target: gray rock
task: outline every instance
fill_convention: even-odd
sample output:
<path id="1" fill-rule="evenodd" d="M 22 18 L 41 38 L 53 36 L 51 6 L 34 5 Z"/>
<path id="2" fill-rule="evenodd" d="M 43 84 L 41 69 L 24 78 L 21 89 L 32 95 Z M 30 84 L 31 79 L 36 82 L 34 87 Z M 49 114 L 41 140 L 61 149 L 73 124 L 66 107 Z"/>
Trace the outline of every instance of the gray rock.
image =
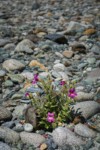
<path id="1" fill-rule="evenodd" d="M 55 129 L 52 134 L 54 142 L 57 144 L 59 145 L 57 146 L 62 146 L 67 144 L 72 145 L 80 145 L 84 144 L 84 141 L 83 141 L 79 138 L 70 130 L 66 128 L 62 127 L 59 127 Z"/>
<path id="2" fill-rule="evenodd" d="M 8 71 L 19 70 L 20 70 L 24 68 L 25 66 L 25 65 L 21 63 L 21 62 L 15 59 L 9 59 L 5 61 L 4 61 L 2 65 L 4 66 L 2 67 Z"/>
<path id="3" fill-rule="evenodd" d="M 4 127 L 0 127 L 0 139 L 6 142 L 11 143 L 17 143 L 19 141 L 20 137 L 18 133 L 8 128 Z"/>
<path id="4" fill-rule="evenodd" d="M 100 48 L 96 45 L 94 45 L 91 49 L 91 51 L 95 54 L 100 55 Z"/>
<path id="5" fill-rule="evenodd" d="M 5 50 L 14 50 L 15 49 L 15 45 L 12 43 L 8 43 L 10 44 L 6 44 L 4 47 Z"/>
<path id="6" fill-rule="evenodd" d="M 4 84 L 5 87 L 12 87 L 13 86 L 13 82 L 10 80 L 6 80 Z"/>
<path id="7" fill-rule="evenodd" d="M 64 35 L 56 34 L 49 34 L 45 36 L 45 38 L 53 41 L 59 44 L 68 44 L 68 41 Z"/>
<path id="8" fill-rule="evenodd" d="M 0 150 L 11 150 L 11 148 L 6 144 L 2 142 L 0 142 Z"/>
<path id="9" fill-rule="evenodd" d="M 46 140 L 45 139 L 42 135 L 36 133 L 32 133 L 22 132 L 20 133 L 21 141 L 24 143 L 31 144 L 35 146 L 36 147 L 37 147 L 42 143 Z"/>
<path id="10" fill-rule="evenodd" d="M 32 48 L 33 50 L 34 46 L 33 42 L 27 39 L 25 39 L 22 41 L 16 46 L 15 51 L 20 52 L 25 52 L 30 54 L 34 52 L 33 51 Z"/>
<path id="11" fill-rule="evenodd" d="M 81 136 L 88 138 L 94 138 L 96 136 L 96 132 L 95 132 L 87 126 L 83 124 L 80 123 L 76 125 L 74 129 L 75 133 L 76 133 Z"/>
<path id="12" fill-rule="evenodd" d="M 24 126 L 24 130 L 27 132 L 29 132 L 33 131 L 33 126 L 29 123 L 25 123 Z"/>
<path id="13" fill-rule="evenodd" d="M 33 78 L 33 73 L 29 72 L 22 72 L 20 75 L 24 77 L 25 79 L 32 80 Z"/>
<path id="14" fill-rule="evenodd" d="M 22 83 L 24 79 L 24 77 L 19 74 L 7 74 L 10 79 L 14 82 L 18 83 Z"/>
<path id="15" fill-rule="evenodd" d="M 7 120 L 11 120 L 12 116 L 11 112 L 9 110 L 2 106 L 0 106 L 0 121 Z"/>
<path id="16" fill-rule="evenodd" d="M 23 115 L 23 112 L 26 106 L 27 105 L 18 105 L 17 107 L 16 105 L 14 112 L 13 110 L 13 115 L 14 117 L 18 117 L 18 118 Z"/>
<path id="17" fill-rule="evenodd" d="M 83 30 L 88 27 L 87 25 L 83 24 L 77 22 L 71 21 L 68 26 L 67 28 L 67 32 L 75 31 L 82 30 Z"/>
<path id="18" fill-rule="evenodd" d="M 1 125 L 8 128 L 12 128 L 16 125 L 15 124 L 13 121 L 8 121 L 10 122 L 5 122 Z"/>
<path id="19" fill-rule="evenodd" d="M 93 92 L 89 93 L 81 92 L 77 92 L 77 96 L 75 98 L 76 101 L 83 101 L 92 100 L 94 97 L 94 93 Z"/>
<path id="20" fill-rule="evenodd" d="M 96 62 L 96 58 L 94 57 L 90 57 L 92 58 L 88 58 L 87 61 L 88 63 L 92 65 L 93 64 Z"/>
<path id="21" fill-rule="evenodd" d="M 21 132 L 24 131 L 24 128 L 22 124 L 18 123 L 19 124 L 15 124 L 17 125 L 12 129 L 17 132 Z"/>
<path id="22" fill-rule="evenodd" d="M 4 39 L 0 39 L 0 47 L 2 47 L 8 43 L 10 43 L 10 40 Z"/>
<path id="23" fill-rule="evenodd" d="M 4 70 L 0 70 L 0 77 L 1 77 L 5 76 L 6 72 Z"/>
<path id="24" fill-rule="evenodd" d="M 53 67 L 54 71 L 61 72 L 62 70 L 62 73 L 65 69 L 65 66 L 63 64 L 59 63 L 57 65 L 56 63 Z"/>
<path id="25" fill-rule="evenodd" d="M 94 101 L 86 101 L 84 102 L 80 102 L 74 105 L 74 110 L 76 111 L 78 108 L 80 113 L 81 111 L 82 113 L 82 114 L 85 118 L 89 118 L 96 114 L 96 113 L 100 112 L 100 104 Z"/>
<path id="26" fill-rule="evenodd" d="M 90 72 L 87 74 L 87 79 L 86 77 L 85 82 L 88 80 L 93 81 L 91 82 L 95 82 L 99 77 L 100 79 L 100 68 L 96 68 L 94 69 Z"/>

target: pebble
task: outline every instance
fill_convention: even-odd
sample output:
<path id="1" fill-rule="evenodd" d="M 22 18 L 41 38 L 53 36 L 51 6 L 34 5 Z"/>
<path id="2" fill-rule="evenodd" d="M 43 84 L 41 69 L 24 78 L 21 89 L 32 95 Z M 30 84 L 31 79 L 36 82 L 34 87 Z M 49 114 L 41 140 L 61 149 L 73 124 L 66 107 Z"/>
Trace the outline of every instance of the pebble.
<path id="1" fill-rule="evenodd" d="M 67 28 L 67 32 L 71 32 L 74 31 L 78 32 L 79 30 L 83 30 L 88 27 L 87 26 L 87 25 L 76 22 L 72 21 L 70 22 L 69 23 L 69 24 Z"/>
<path id="2" fill-rule="evenodd" d="M 63 53 L 63 55 L 67 58 L 72 58 L 73 54 L 74 55 L 73 51 L 69 50 L 71 51 L 65 50 Z"/>
<path id="3" fill-rule="evenodd" d="M 32 54 L 33 52 L 33 50 L 31 50 L 35 47 L 33 43 L 33 42 L 27 39 L 22 40 L 20 43 L 19 42 L 15 49 L 15 51 L 20 52 L 25 52 L 29 54 Z"/>
<path id="4" fill-rule="evenodd" d="M 27 123 L 24 124 L 24 129 L 26 132 L 30 132 L 33 131 L 33 126 L 31 124 Z"/>
<path id="5" fill-rule="evenodd" d="M 12 116 L 11 112 L 9 110 L 2 106 L 0 106 L 0 121 L 7 120 L 11 120 Z"/>
<path id="6" fill-rule="evenodd" d="M 0 37 L 1 35 L 0 44 L 0 64 L 0 100 L 1 106 L 8 107 L 6 108 L 12 112 L 13 118 L 7 120 L 5 119 L 0 122 L 1 126 L 5 124 L 8 128 L 11 127 L 9 123 L 13 122 L 17 125 L 12 128 L 16 131 L 20 132 L 24 131 L 24 126 L 20 124 L 20 120 L 25 118 L 23 110 L 26 106 L 22 108 L 16 109 L 16 106 L 22 105 L 23 103 L 30 104 L 31 101 L 25 97 L 25 93 L 29 87 L 31 92 L 35 94 L 33 90 L 34 90 L 34 86 L 30 86 L 29 82 L 31 82 L 34 74 L 38 73 L 40 78 L 40 74 L 42 74 L 41 78 L 47 79 L 46 78 L 50 72 L 52 76 L 56 81 L 55 85 L 59 91 L 58 85 L 58 81 L 62 78 L 68 82 L 71 81 L 77 81 L 76 86 L 82 86 L 85 88 L 76 90 L 78 94 L 77 99 L 75 102 L 78 107 L 82 110 L 87 122 L 90 122 L 90 125 L 94 127 L 99 137 L 100 125 L 99 108 L 100 100 L 100 95 L 97 91 L 97 88 L 100 87 L 100 55 L 100 45 L 99 38 L 100 34 L 99 29 L 99 0 L 86 0 L 78 1 L 80 0 L 75 0 L 73 6 L 73 0 L 69 1 L 63 0 L 64 1 L 57 0 L 59 1 L 54 0 L 48 1 L 48 3 L 44 0 L 40 2 L 29 0 L 22 1 L 18 0 L 13 2 L 11 0 L 3 1 L 0 3 L 1 7 L 0 20 Z M 88 142 L 84 145 L 78 146 L 71 146 L 67 141 L 67 144 L 60 146 L 54 143 L 54 141 L 49 138 L 48 150 L 60 149 L 64 150 L 65 149 L 76 150 L 100 149 L 99 142 L 97 142 L 95 136 L 93 140 L 90 138 L 86 138 L 82 136 L 76 135 L 74 137 L 80 137 L 80 139 L 84 139 Z M 16 145 L 10 144 L 12 150 L 18 149 L 29 150 L 33 150 L 34 146 L 30 144 L 23 143 L 18 141 Z M 29 123 L 33 125 L 35 133 L 36 121 L 36 115 L 31 108 L 25 119 L 28 120 L 24 123 Z M 58 64 L 63 64 L 56 67 L 55 71 L 53 67 Z M 63 55 L 64 51 L 68 51 L 66 56 Z M 14 75 L 11 79 L 7 72 L 10 72 L 11 76 Z M 15 79 L 15 75 L 21 75 L 20 77 Z M 18 130 L 17 126 L 18 122 L 20 125 Z M 8 143 L 5 140 L 4 144 Z M 39 147 L 35 149 L 39 150 Z M 44 92 L 42 90 L 41 94 Z M 46 132 L 44 129 L 44 134 Z M 23 81 L 27 80 L 27 82 Z M 16 111 L 16 115 L 14 114 Z M 36 90 L 39 91 L 40 89 Z"/>
<path id="7" fill-rule="evenodd" d="M 80 123 L 76 125 L 74 130 L 75 132 L 76 133 L 81 136 L 88 138 L 94 138 L 96 135 L 96 133 L 91 129 L 87 126 L 83 124 Z"/>
<path id="8" fill-rule="evenodd" d="M 0 77 L 2 77 L 6 75 L 6 72 L 4 70 L 0 70 Z"/>
<path id="9" fill-rule="evenodd" d="M 65 70 L 65 66 L 63 64 L 59 63 L 57 65 L 56 63 L 53 67 L 54 71 L 60 72 L 61 70 L 63 72 Z"/>
<path id="10" fill-rule="evenodd" d="M 20 135 L 22 142 L 25 143 L 35 145 L 33 146 L 37 147 L 42 143 L 46 140 L 45 139 L 42 135 L 35 133 L 33 133 L 21 132 Z"/>
<path id="11" fill-rule="evenodd" d="M 6 69 L 8 71 L 13 71 L 18 69 L 19 70 L 23 69 L 23 68 L 26 66 L 19 61 L 14 59 L 9 59 L 5 61 L 4 61 L 2 65 L 4 69 Z"/>

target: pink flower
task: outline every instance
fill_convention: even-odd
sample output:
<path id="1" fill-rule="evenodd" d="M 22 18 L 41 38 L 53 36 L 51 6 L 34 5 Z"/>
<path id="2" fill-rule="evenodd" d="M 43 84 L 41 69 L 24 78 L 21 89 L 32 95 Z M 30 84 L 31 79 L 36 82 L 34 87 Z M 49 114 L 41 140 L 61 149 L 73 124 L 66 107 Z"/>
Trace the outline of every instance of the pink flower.
<path id="1" fill-rule="evenodd" d="M 66 84 L 66 82 L 64 81 L 60 81 L 60 85 L 62 86 Z"/>
<path id="2" fill-rule="evenodd" d="M 29 92 L 25 93 L 25 97 L 29 97 L 29 93 L 27 93 Z"/>
<path id="3" fill-rule="evenodd" d="M 38 74 L 35 74 L 33 79 L 32 84 L 36 84 L 39 79 L 38 78 Z"/>
<path id="4" fill-rule="evenodd" d="M 48 122 L 53 123 L 55 121 L 54 114 L 55 113 L 52 113 L 48 112 L 47 119 Z"/>
<path id="5" fill-rule="evenodd" d="M 77 92 L 76 94 L 75 88 L 71 88 L 69 91 L 68 96 L 71 98 L 75 98 L 77 96 Z"/>

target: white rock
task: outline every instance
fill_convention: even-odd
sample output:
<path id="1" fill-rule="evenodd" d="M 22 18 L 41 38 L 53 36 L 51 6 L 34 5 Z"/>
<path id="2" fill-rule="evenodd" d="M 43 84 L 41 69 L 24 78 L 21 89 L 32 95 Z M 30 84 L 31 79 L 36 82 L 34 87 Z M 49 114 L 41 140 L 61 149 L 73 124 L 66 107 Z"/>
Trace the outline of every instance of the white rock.
<path id="1" fill-rule="evenodd" d="M 57 65 L 56 63 L 53 67 L 54 71 L 59 71 L 57 72 L 64 71 L 65 70 L 65 66 L 63 64 L 59 63 Z"/>
<path id="2" fill-rule="evenodd" d="M 4 66 L 2 67 L 8 71 L 19 70 L 25 67 L 26 66 L 19 61 L 15 59 L 10 59 L 5 61 L 4 61 L 2 65 Z"/>
<path id="3" fill-rule="evenodd" d="M 21 132 L 20 135 L 22 142 L 25 143 L 35 145 L 33 146 L 37 147 L 42 143 L 46 140 L 45 139 L 42 135 L 35 133 Z"/>
<path id="4" fill-rule="evenodd" d="M 31 50 L 35 47 L 34 46 L 33 42 L 27 39 L 22 40 L 17 46 L 16 45 L 15 51 L 20 52 L 33 53 L 33 50 Z"/>
<path id="5" fill-rule="evenodd" d="M 27 123 L 24 124 L 24 129 L 26 132 L 30 132 L 33 131 L 33 126 L 31 124 Z"/>
<path id="6" fill-rule="evenodd" d="M 100 104 L 94 101 L 86 101 L 84 102 L 80 102 L 74 105 L 74 109 L 76 112 L 78 108 L 80 113 L 81 111 L 82 113 L 82 114 L 86 119 L 91 117 L 97 113 L 99 113 L 100 111 Z"/>
<path id="7" fill-rule="evenodd" d="M 96 132 L 95 132 L 91 129 L 85 125 L 80 123 L 76 125 L 74 129 L 75 133 L 76 133 L 81 136 L 88 138 L 94 138 L 96 136 Z"/>
<path id="8" fill-rule="evenodd" d="M 83 141 L 74 134 L 75 133 L 70 130 L 64 127 L 59 127 L 55 129 L 52 134 L 54 142 L 60 146 L 67 145 L 65 144 L 74 145 L 80 145 L 84 144 L 84 141 Z"/>

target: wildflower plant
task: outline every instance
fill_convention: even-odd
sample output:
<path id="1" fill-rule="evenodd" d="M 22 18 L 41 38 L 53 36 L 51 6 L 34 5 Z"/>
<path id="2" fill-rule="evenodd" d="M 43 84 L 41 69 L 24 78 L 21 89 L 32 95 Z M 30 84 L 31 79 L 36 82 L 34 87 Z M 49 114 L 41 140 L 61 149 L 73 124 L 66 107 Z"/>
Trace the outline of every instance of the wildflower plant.
<path id="1" fill-rule="evenodd" d="M 37 129 L 44 129 L 51 130 L 55 128 L 60 124 L 67 123 L 73 120 L 73 116 L 72 112 L 73 112 L 70 106 L 74 103 L 74 99 L 77 95 L 76 91 L 75 90 L 75 85 L 74 83 L 70 83 L 62 80 L 58 82 L 57 81 L 57 85 L 56 85 L 56 81 L 52 80 L 53 79 L 49 76 L 48 75 L 47 79 L 39 79 L 38 75 L 34 75 L 34 80 L 33 78 L 32 84 L 39 87 L 43 92 L 41 95 L 39 92 L 34 93 L 36 94 L 28 93 L 27 93 L 24 95 L 30 99 L 31 99 L 31 103 L 35 110 L 37 117 Z"/>

